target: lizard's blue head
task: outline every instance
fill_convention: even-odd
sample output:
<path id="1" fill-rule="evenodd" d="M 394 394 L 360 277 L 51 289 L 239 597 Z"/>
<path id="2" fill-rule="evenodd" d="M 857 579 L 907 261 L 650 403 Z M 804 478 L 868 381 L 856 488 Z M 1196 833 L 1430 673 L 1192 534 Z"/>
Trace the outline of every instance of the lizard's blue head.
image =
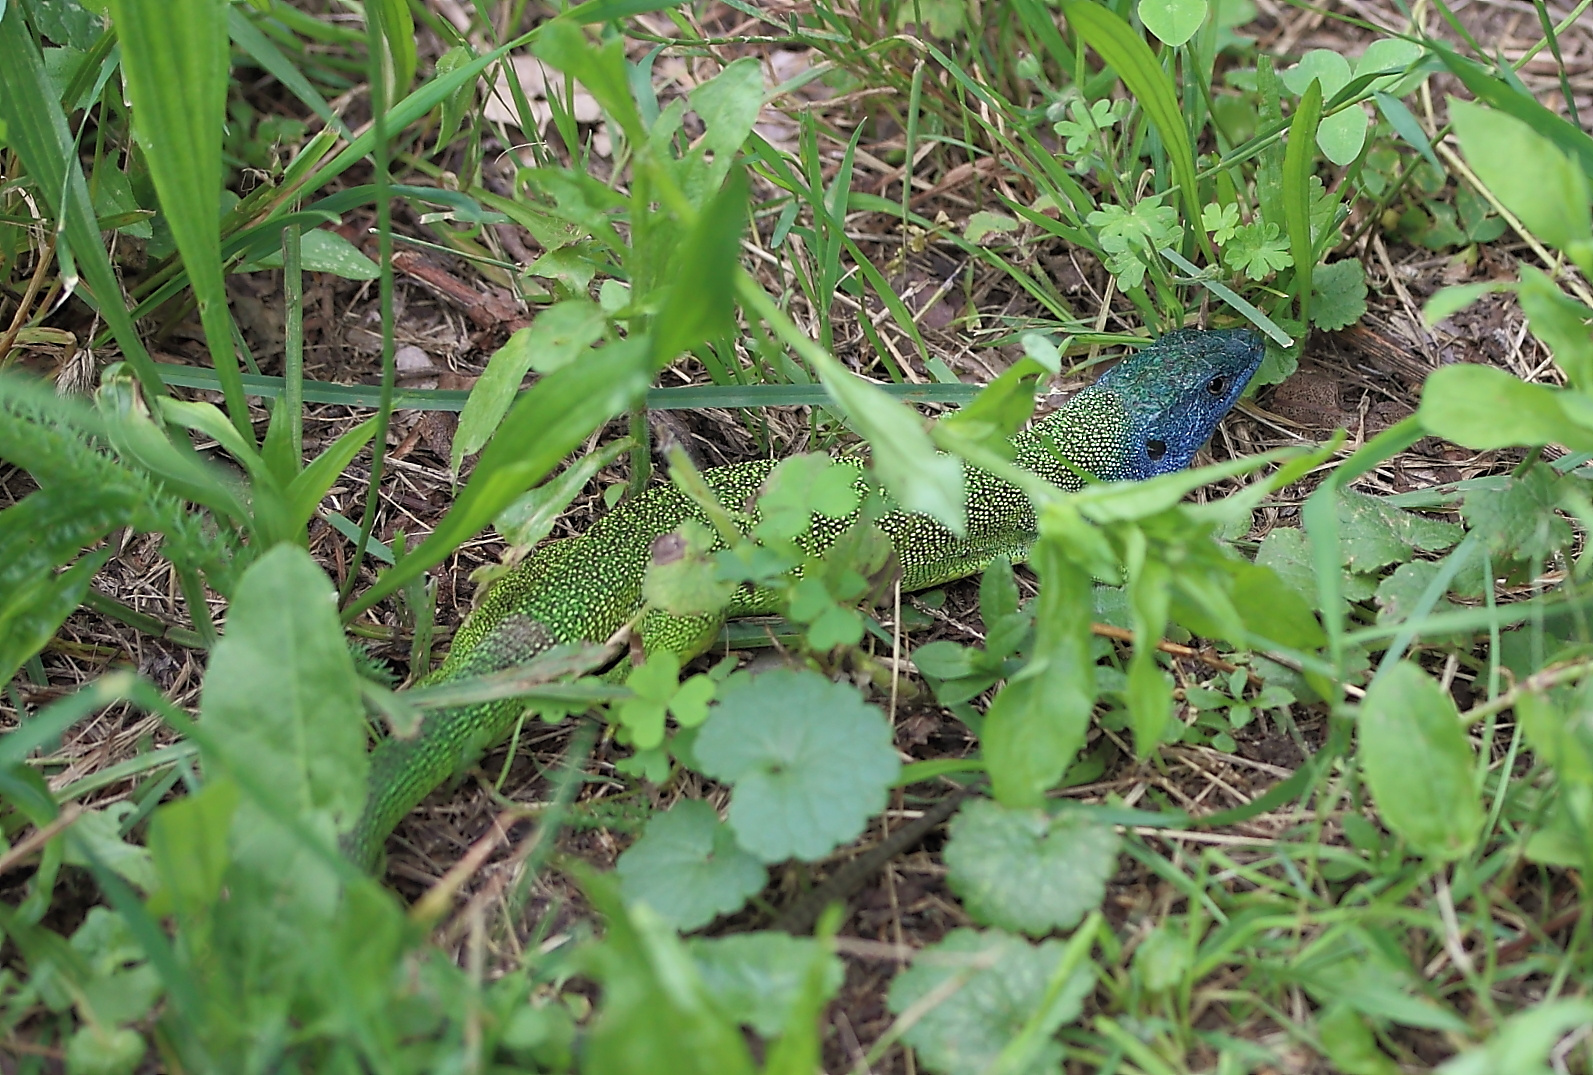
<path id="1" fill-rule="evenodd" d="M 1236 401 L 1263 360 L 1265 347 L 1261 335 L 1249 329 L 1179 330 L 1168 333 L 1102 375 L 1092 388 L 1115 396 L 1122 402 L 1127 428 L 1123 470 L 1111 478 L 1140 480 L 1186 468 Z"/>

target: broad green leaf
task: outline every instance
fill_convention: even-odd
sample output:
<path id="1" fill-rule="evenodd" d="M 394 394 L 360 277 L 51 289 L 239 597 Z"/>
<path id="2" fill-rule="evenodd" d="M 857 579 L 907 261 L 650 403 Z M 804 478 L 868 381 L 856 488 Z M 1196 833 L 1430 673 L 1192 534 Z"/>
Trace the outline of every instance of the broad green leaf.
<path id="1" fill-rule="evenodd" d="M 365 802 L 367 763 L 365 721 L 356 674 L 336 618 L 334 590 L 324 573 L 301 547 L 283 545 L 270 550 L 251 566 L 240 581 L 229 612 L 226 634 L 212 652 L 200 702 L 206 726 L 225 749 L 227 760 L 243 763 L 304 817 L 326 822 L 328 832 L 348 830 Z"/>
<path id="2" fill-rule="evenodd" d="M 135 121 L 133 128 L 197 301 L 211 360 L 223 384 L 229 414 L 241 435 L 252 441 L 222 269 L 220 231 L 222 179 L 222 145 L 230 54 L 226 0 L 110 0 L 110 8 L 122 53 L 122 67 Z"/>
<path id="3" fill-rule="evenodd" d="M 1475 759 L 1452 699 L 1414 663 L 1400 662 L 1375 679 L 1361 704 L 1359 719 L 1359 753 L 1362 769 L 1384 822 L 1417 852 L 1440 860 L 1467 856 L 1483 828 L 1484 817 L 1474 784 Z"/>
<path id="4" fill-rule="evenodd" d="M 1303 97 L 1295 117 L 1307 108 L 1307 96 L 1312 79 L 1320 81 L 1320 96 L 1316 102 L 1319 109 L 1322 100 L 1330 99 L 1351 80 L 1350 64 L 1339 52 L 1317 48 L 1306 53 L 1297 65 L 1282 74 L 1281 79 L 1287 87 Z M 1368 118 L 1359 104 L 1351 104 L 1332 114 L 1321 118 L 1315 129 L 1315 142 L 1333 163 L 1343 166 L 1354 160 L 1359 153 L 1368 127 Z M 1291 124 L 1291 145 L 1293 133 L 1297 128 Z M 1303 264 L 1296 250 L 1297 264 Z"/>
<path id="5" fill-rule="evenodd" d="M 767 1038 L 773 1038 L 786 1027 L 815 959 L 823 960 L 822 981 L 825 998 L 833 997 L 842 984 L 844 969 L 836 955 L 821 950 L 818 940 L 765 931 L 690 940 L 687 947 L 697 966 L 705 987 L 723 1012 Z"/>
<path id="6" fill-rule="evenodd" d="M 1149 31 L 1165 44 L 1176 47 L 1185 44 L 1194 34 L 1205 20 L 1208 10 L 1207 0 L 1140 0 L 1138 7 L 1139 17 Z"/>
<path id="7" fill-rule="evenodd" d="M 1400 1066 L 1379 1049 L 1367 1018 L 1357 1013 L 1349 1004 L 1330 1005 L 1317 1021 L 1317 1030 L 1325 1055 L 1339 1070 L 1364 1075 L 1400 1075 Z"/>
<path id="8" fill-rule="evenodd" d="M 350 280 L 373 280 L 379 276 L 379 267 L 347 239 L 337 233 L 324 229 L 316 228 L 305 231 L 301 237 L 301 264 L 305 271 L 325 272 Z M 234 272 L 249 272 L 282 268 L 283 260 L 280 248 L 275 249 L 238 267 Z"/>
<path id="9" fill-rule="evenodd" d="M 950 886 L 963 900 L 969 914 L 979 923 L 1042 937 L 1057 929 L 1071 929 L 1102 902 L 1107 881 L 1115 873 L 1119 841 L 1113 829 L 1094 820 L 1087 810 L 1069 809 L 1053 815 L 1036 808 L 1007 808 L 990 800 L 974 799 L 965 804 L 952 821 L 944 854 Z"/>
<path id="10" fill-rule="evenodd" d="M 1583 997 L 1540 1001 L 1510 1016 L 1479 1046 L 1464 1051 L 1441 1065 L 1436 1075 L 1549 1075 L 1549 1060 L 1571 1032 L 1593 1024 L 1593 1004 Z"/>
<path id="11" fill-rule="evenodd" d="M 717 916 L 737 911 L 766 884 L 764 865 L 737 845 L 734 834 L 722 823 L 710 805 L 699 800 L 682 800 L 669 810 L 651 818 L 642 836 L 618 858 L 616 869 L 626 903 L 645 903 L 678 930 L 691 931 L 706 925 Z"/>
<path id="12" fill-rule="evenodd" d="M 173 914 L 191 920 L 208 913 L 218 900 L 230 858 L 228 836 L 241 794 L 235 782 L 220 776 L 209 779 L 199 793 L 165 803 L 151 815 L 148 844 L 160 885 L 150 896 L 150 911 L 158 915 Z"/>
<path id="13" fill-rule="evenodd" d="M 1463 534 L 1456 524 L 1419 515 L 1387 504 L 1380 498 L 1343 488 L 1339 493 L 1338 504 L 1343 564 L 1353 572 L 1365 572 L 1410 559 L 1414 550 L 1435 552 L 1453 545 Z"/>
<path id="14" fill-rule="evenodd" d="M 103 808 L 86 810 L 73 824 L 64 860 L 69 865 L 88 866 L 92 858 L 143 892 L 150 892 L 156 885 L 156 874 L 149 850 L 141 845 L 129 843 L 121 836 L 120 830 L 124 820 L 137 809 L 131 802 L 119 802 Z M 139 1018 L 142 1012 L 130 1017 Z"/>
<path id="15" fill-rule="evenodd" d="M 920 958 L 893 980 L 888 995 L 889 1010 L 899 1015 L 934 992 L 953 986 L 955 990 L 903 1034 L 925 1068 L 940 1075 L 973 1075 L 988 1070 L 1005 1048 L 1037 1016 L 1043 1040 L 1081 1014 L 1084 1001 L 1094 987 L 1094 967 L 1087 964 L 1074 971 L 1058 991 L 1050 988 L 1064 954 L 1065 944 L 1055 940 L 1036 945 L 998 930 L 980 931 L 957 929 L 921 951 Z M 1048 1039 L 1027 1064 L 1009 1075 L 1045 1075 L 1059 1071 L 1063 1055 L 1061 1044 Z"/>
<path id="16" fill-rule="evenodd" d="M 1308 90 L 1313 79 L 1319 81 L 1323 99 L 1330 99 L 1351 80 L 1351 68 L 1347 59 L 1338 52 L 1330 49 L 1314 49 L 1305 53 L 1296 65 L 1281 73 L 1281 81 L 1292 92 L 1303 97 Z"/>
<path id="17" fill-rule="evenodd" d="M 719 1012 L 690 955 L 674 930 L 645 904 L 627 908 L 620 900 L 613 879 L 582 869 L 579 878 L 590 901 L 607 922 L 603 944 L 583 951 L 580 958 L 588 973 L 604 987 L 596 1015 L 588 1025 L 582 1052 L 582 1069 L 612 1075 L 657 1075 L 662 1062 L 674 1075 L 752 1075 L 756 1071 L 741 1032 Z"/>
<path id="18" fill-rule="evenodd" d="M 1436 369 L 1426 380 L 1417 417 L 1427 433 L 1479 450 L 1559 443 L 1574 451 L 1593 451 L 1593 429 L 1572 418 L 1564 404 L 1568 394 L 1546 386 L 1524 383 L 1503 370 L 1483 365 L 1459 364 Z"/>
<path id="19" fill-rule="evenodd" d="M 1056 537 L 1043 533 L 1030 561 L 1041 583 L 1034 650 L 1028 665 L 997 694 L 986 715 L 981 738 L 986 764 L 991 774 L 996 800 L 1011 808 L 1039 806 L 1047 791 L 1057 784 L 1083 744 L 1096 697 L 1095 663 L 1091 653 L 1090 617 L 1092 581 L 1089 573 L 1067 558 Z"/>
<path id="20" fill-rule="evenodd" d="M 1558 509 L 1570 480 L 1561 477 L 1549 466 L 1539 463 L 1517 476 L 1508 477 L 1503 489 L 1474 490 L 1466 495 L 1461 510 L 1471 530 L 1484 538 L 1498 568 L 1500 560 L 1515 560 L 1530 563 L 1546 561 L 1570 544 L 1573 536 L 1570 525 L 1559 513 Z"/>
<path id="21" fill-rule="evenodd" d="M 1019 222 L 1010 216 L 985 210 L 971 214 L 963 231 L 963 238 L 971 243 L 979 244 L 988 236 L 1009 233 L 1019 229 Z"/>
<path id="22" fill-rule="evenodd" d="M 767 863 L 792 858 L 815 861 L 862 832 L 868 820 L 885 807 L 887 792 L 901 767 L 892 744 L 891 729 L 878 708 L 864 703 L 851 686 L 833 683 L 815 672 L 778 669 L 755 677 L 739 673 L 726 682 L 693 747 L 704 774 L 734 785 L 728 817 L 740 845 Z"/>
<path id="23" fill-rule="evenodd" d="M 1357 259 L 1348 258 L 1335 263 L 1316 266 L 1313 275 L 1314 300 L 1311 316 L 1313 324 L 1318 328 L 1328 331 L 1337 331 L 1356 323 L 1367 311 L 1366 299 L 1367 291 L 1363 264 Z"/>
<path id="24" fill-rule="evenodd" d="M 749 184 L 744 168 L 733 172 L 721 191 L 702 208 L 671 261 L 671 282 L 654 326 L 654 369 L 662 369 L 681 354 L 730 331 L 734 325 L 734 291 L 740 256 L 740 242 L 746 223 Z"/>
<path id="25" fill-rule="evenodd" d="M 710 154 L 713 158 L 703 177 L 703 196 L 717 188 L 727 174 L 756 122 L 764 102 L 764 87 L 761 63 L 754 57 L 747 56 L 731 62 L 716 76 L 692 90 L 689 96 L 690 105 L 702 121 L 705 129 L 701 142 L 694 152 L 700 156 Z"/>
<path id="26" fill-rule="evenodd" d="M 553 305 L 539 313 L 529 326 L 517 330 L 489 359 L 486 369 L 471 390 L 453 440 L 449 465 L 456 474 L 464 457 L 478 451 L 486 444 L 511 406 L 529 369 L 547 375 L 576 361 L 604 335 L 608 319 L 602 309 L 588 299 L 580 297 Z"/>
<path id="27" fill-rule="evenodd" d="M 1491 192 L 1537 237 L 1583 262 L 1589 259 L 1593 220 L 1589 207 L 1589 186 L 1587 176 L 1560 148 L 1516 117 L 1473 103 L 1450 98 L 1451 119 L 1469 165 Z"/>

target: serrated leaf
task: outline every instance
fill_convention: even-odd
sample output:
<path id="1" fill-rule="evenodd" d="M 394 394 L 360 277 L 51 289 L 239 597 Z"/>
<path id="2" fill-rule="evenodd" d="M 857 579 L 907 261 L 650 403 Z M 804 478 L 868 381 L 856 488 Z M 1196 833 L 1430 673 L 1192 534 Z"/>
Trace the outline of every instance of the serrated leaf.
<path id="1" fill-rule="evenodd" d="M 794 857 L 814 861 L 862 832 L 868 820 L 885 807 L 888 790 L 900 769 L 889 725 L 877 707 L 866 704 L 852 687 L 833 683 L 816 673 L 781 669 L 753 677 L 738 673 L 722 686 L 720 699 L 699 732 L 693 751 L 705 774 L 734 785 L 728 820 L 742 846 L 767 863 Z"/>
<path id="2" fill-rule="evenodd" d="M 979 799 L 966 803 L 951 822 L 945 858 L 950 886 L 964 901 L 968 913 L 980 923 L 1039 936 L 1074 926 L 1099 905 L 1116 866 L 1119 840 L 1111 827 L 1098 823 L 1085 810 L 1069 810 L 1053 815 L 1041 809 L 1004 807 L 994 801 Z"/>
<path id="3" fill-rule="evenodd" d="M 1048 988 L 1066 947 L 1058 940 L 1035 945 L 1005 932 L 958 929 L 920 952 L 920 958 L 892 982 L 888 996 L 890 1010 L 899 1015 L 955 978 L 963 981 L 961 988 L 931 1009 L 905 1032 L 904 1039 L 914 1048 L 922 1065 L 937 1075 L 976 1075 L 985 1071 L 1038 1012 L 1042 1040 L 1081 1014 L 1084 1000 L 1094 986 L 1094 968 L 1088 963 L 1076 970 L 1056 994 L 1048 998 Z M 1045 1075 L 1058 1071 L 1063 1054 L 1060 1043 L 1047 1039 L 1027 1064 L 1010 1075 Z"/>
<path id="4" fill-rule="evenodd" d="M 727 1015 L 770 1039 L 783 1031 L 804 987 L 815 956 L 824 959 L 823 984 L 825 998 L 833 997 L 842 983 L 845 968 L 833 953 L 819 953 L 819 942 L 811 938 L 795 937 L 784 933 L 763 931 L 712 938 L 693 938 L 686 946 L 696 963 L 705 988 Z"/>
<path id="5" fill-rule="evenodd" d="M 1387 504 L 1377 497 L 1346 489 L 1339 494 L 1338 513 L 1341 531 L 1341 553 L 1344 566 L 1356 572 L 1363 572 L 1411 559 L 1412 550 L 1435 552 L 1452 546 L 1463 534 L 1462 528 L 1455 524 L 1424 517 Z"/>
<path id="6" fill-rule="evenodd" d="M 1563 480 L 1549 466 L 1537 464 L 1518 477 L 1509 477 L 1503 489 L 1469 491 L 1460 509 L 1471 530 L 1480 533 L 1494 556 L 1529 562 L 1547 561 L 1569 545 L 1573 536 L 1570 525 L 1557 511 Z"/>
<path id="7" fill-rule="evenodd" d="M 733 832 L 721 822 L 711 805 L 699 800 L 683 800 L 668 811 L 652 817 L 640 838 L 620 856 L 615 869 L 621 880 L 621 892 L 627 903 L 643 902 L 678 929 L 688 931 L 702 927 L 719 915 L 733 913 L 765 885 L 765 869 L 756 859 L 737 845 Z"/>
<path id="8" fill-rule="evenodd" d="M 1484 817 L 1474 785 L 1475 758 L 1453 701 L 1418 665 L 1403 661 L 1374 679 L 1359 710 L 1360 763 L 1383 820 L 1418 852 L 1445 861 L 1467 856 L 1483 827 Z"/>
<path id="9" fill-rule="evenodd" d="M 1337 331 L 1357 322 L 1367 312 L 1364 268 L 1359 260 L 1351 258 L 1330 264 L 1317 266 L 1313 276 L 1313 283 L 1316 299 L 1311 308 L 1311 320 L 1316 327 L 1329 331 Z"/>

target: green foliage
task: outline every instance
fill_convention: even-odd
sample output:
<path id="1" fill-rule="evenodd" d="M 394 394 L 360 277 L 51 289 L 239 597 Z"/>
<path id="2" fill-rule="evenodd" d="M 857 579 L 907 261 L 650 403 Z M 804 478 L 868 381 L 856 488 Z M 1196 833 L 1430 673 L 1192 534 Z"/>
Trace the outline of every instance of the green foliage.
<path id="1" fill-rule="evenodd" d="M 1116 869 L 1118 839 L 1111 828 L 1094 820 L 1087 811 L 1068 811 L 1052 816 L 1038 810 L 1010 809 L 985 799 L 967 803 L 952 822 L 945 854 L 949 882 L 977 922 L 1042 938 L 1055 929 L 1071 929 L 1101 903 L 1107 882 Z"/>
<path id="2" fill-rule="evenodd" d="M 817 859 L 860 834 L 868 819 L 879 812 L 901 766 L 890 744 L 890 728 L 877 708 L 863 703 L 854 690 L 812 673 L 777 670 L 753 677 L 740 672 L 726 682 L 692 749 L 704 773 L 733 787 L 728 818 L 739 844 L 766 863 L 790 858 Z"/>
<path id="3" fill-rule="evenodd" d="M 584 4 L 512 41 L 431 21 L 427 6 L 371 0 L 369 35 L 285 5 L 112 0 L 109 22 L 70 0 L 0 3 L 0 136 L 11 159 L 0 267 L 54 235 L 61 289 L 97 312 L 128 365 L 108 370 L 92 408 L 0 374 L 0 457 L 39 485 L 0 513 L 0 671 L 29 668 L 117 551 L 119 530 L 158 535 L 208 658 L 196 724 L 131 673 L 114 673 L 20 721 L 0 742 L 0 833 L 7 851 L 43 833 L 0 918 L 13 957 L 0 984 L 5 1031 L 60 1050 L 70 1071 L 217 1070 L 746 1071 L 816 1071 L 820 1014 L 842 979 L 826 926 L 815 940 L 754 931 L 682 943 L 677 934 L 738 913 L 761 922 L 768 863 L 820 861 L 865 830 L 898 782 L 960 769 L 988 774 L 994 796 L 964 805 L 944 850 L 948 886 L 977 924 L 921 951 L 890 989 L 899 1034 L 932 1072 L 1055 1070 L 1059 1065 L 1236 1071 L 1285 1066 L 1270 1046 L 1210 1030 L 1203 990 L 1220 977 L 1231 1010 L 1291 1014 L 1291 1050 L 1317 1049 L 1336 1068 L 1382 1073 L 1426 1064 L 1394 1030 L 1419 1026 L 1459 1051 L 1443 1071 L 1531 1071 L 1587 1021 L 1584 956 L 1537 937 L 1498 870 L 1527 857 L 1545 890 L 1593 864 L 1593 774 L 1579 533 L 1593 523 L 1588 478 L 1541 461 L 1398 504 L 1348 485 L 1422 431 L 1474 448 L 1593 449 L 1591 308 L 1530 265 L 1511 289 L 1568 388 L 1461 364 L 1433 374 L 1417 418 L 1352 454 L 1270 458 L 1064 497 L 1036 488 L 1038 597 L 1026 605 L 1006 560 L 981 580 L 982 642 L 905 643 L 938 700 L 966 722 L 972 754 L 901 767 L 886 720 L 851 683 L 885 678 L 861 641 L 888 637 L 861 607 L 888 582 L 888 547 L 873 524 L 889 502 L 963 524 L 962 460 L 997 469 L 1044 376 L 1097 341 L 1042 266 L 1062 243 L 1102 264 L 1153 331 L 1181 323 L 1206 299 L 1282 338 L 1351 326 L 1366 312 L 1366 272 L 1339 249 L 1347 219 L 1438 249 L 1497 238 L 1510 217 L 1587 272 L 1593 142 L 1498 71 L 1425 39 L 1378 38 L 1355 60 L 1317 49 L 1281 75 L 1235 31 L 1254 10 L 1239 2 L 989 3 L 978 28 L 960 3 L 884 4 L 878 22 L 822 2 L 782 23 L 840 90 L 879 104 L 905 137 L 900 203 L 853 181 L 867 147 L 806 114 L 791 153 L 755 134 L 768 90 L 752 55 L 662 102 L 624 21 L 639 5 Z M 367 280 L 383 271 L 336 233 L 385 198 L 379 185 L 318 192 L 377 148 L 374 128 L 352 138 L 326 101 L 376 97 L 407 176 L 386 188 L 414 205 L 445 249 L 490 256 L 484 226 L 513 220 L 544 252 L 514 283 L 531 313 L 469 395 L 451 465 L 481 453 L 451 513 L 347 607 L 348 621 L 395 593 L 413 610 L 426 573 L 488 523 L 531 545 L 625 442 L 557 468 L 683 355 L 722 387 L 823 389 L 873 451 L 872 470 L 803 455 L 776 467 L 752 504 L 682 528 L 645 581 L 652 615 L 781 610 L 799 671 L 690 675 L 656 652 L 617 685 L 551 684 L 601 708 L 625 748 L 618 770 L 699 795 L 697 773 L 729 785 L 728 822 L 703 798 L 646 817 L 646 794 L 621 791 L 615 812 L 642 828 L 610 877 L 581 876 L 604 939 L 546 917 L 502 945 L 498 914 L 462 916 L 464 968 L 337 850 L 364 793 L 366 707 L 416 710 L 358 680 L 338 621 L 332 584 L 303 549 L 323 498 L 384 425 L 366 422 L 305 461 L 296 369 L 262 434 L 245 407 L 221 273 L 275 268 L 289 223 L 303 268 Z M 1011 326 L 1025 353 L 967 408 L 933 427 L 863 378 L 905 380 L 902 352 L 947 380 L 894 281 L 859 245 L 858 213 L 890 214 L 909 238 L 950 244 L 1061 325 Z M 1315 811 L 1325 822 L 1233 847 L 1142 835 L 1199 824 L 1180 765 L 1238 748 L 1238 733 L 1294 738 L 1314 755 L 1278 790 L 1211 782 L 1198 808 Z M 490 66 L 525 48 L 570 81 L 552 92 L 556 148 L 532 131 L 503 188 L 483 190 L 477 85 Z M 48 753 L 75 722 L 126 698 L 190 741 L 142 753 L 89 788 Z M 138 334 L 192 296 L 225 408 L 170 399 Z M 954 223 L 919 215 L 914 190 L 948 145 L 977 162 L 994 152 L 1022 179 Z M 1444 68 L 1479 102 L 1450 102 L 1457 140 L 1486 192 L 1453 183 L 1405 98 Z M 1138 912 L 1114 932 L 1095 914 L 1122 851 L 1180 896 L 1180 913 Z M 1252 563 L 1232 547 L 1270 492 L 1325 470 L 1299 529 L 1271 528 Z M 1132 802 L 1056 810 L 1052 794 L 1116 763 L 1119 745 L 1147 760 Z M 738 266 L 752 189 L 765 250 L 816 327 L 817 344 Z M 260 112 L 226 89 L 233 61 L 267 72 L 328 127 Z M 573 82 L 598 103 L 618 168 L 588 168 L 591 136 L 561 96 Z M 1205 679 L 1155 645 L 1192 631 L 1241 670 Z M 1569 994 L 1516 1012 L 1510 955 L 1530 941 L 1529 968 Z M 1184 504 L 1194 486 L 1275 462 L 1280 471 L 1218 503 Z M 517 931 L 539 913 L 523 897 L 545 864 L 535 856 L 502 898 Z M 70 801 L 115 779 L 129 792 L 46 833 Z M 1123 653 L 1090 633 L 1105 603 L 1134 639 Z M 144 243 L 148 273 L 111 260 L 104 233 Z M 871 345 L 835 356 L 836 320 L 854 312 Z M 1497 282 L 1435 295 L 1428 317 L 1449 316 Z M 1511 705 L 1521 734 L 1502 765 L 1489 734 Z M 1318 700 L 1322 738 L 1299 739 L 1294 698 Z M 559 799 L 537 808 L 543 856 L 566 817 Z M 1480 755 L 1446 687 L 1470 689 Z M 454 45 L 428 72 L 415 45 L 425 32 Z M 385 96 L 356 84 L 364 49 L 384 74 Z M 221 185 L 247 164 L 260 187 L 239 200 Z M 1536 588 L 1524 611 L 1493 588 L 1499 579 Z M 62 894 L 92 887 L 100 902 L 76 919 Z M 215 595 L 230 602 L 219 642 L 206 607 Z"/>
<path id="4" fill-rule="evenodd" d="M 1464 857 L 1473 847 L 1485 820 L 1474 787 L 1475 760 L 1452 699 L 1414 664 L 1399 663 L 1379 675 L 1360 706 L 1359 727 L 1362 769 L 1384 821 L 1418 853 L 1449 859 Z"/>
<path id="5" fill-rule="evenodd" d="M 1094 983 L 1091 969 L 1070 958 L 1070 947 L 1052 939 L 1036 945 L 998 930 L 980 931 L 959 928 L 922 952 L 913 966 L 893 980 L 889 996 L 891 1010 L 900 1015 L 924 1002 L 935 1003 L 904 1035 L 928 1069 L 940 1075 L 970 1075 L 987 1070 L 1001 1057 L 1010 1071 L 1027 1073 L 1054 1070 L 1063 1055 L 1060 1044 L 1046 1040 L 1059 1027 L 1077 1018 Z M 1043 1044 L 1017 1065 L 1006 1059 L 1015 1044 L 1034 1031 Z"/>
<path id="6" fill-rule="evenodd" d="M 644 903 L 679 930 L 688 931 L 703 927 L 717 915 L 733 913 L 764 886 L 766 873 L 759 860 L 737 845 L 735 834 L 719 820 L 712 807 L 703 801 L 686 800 L 651 818 L 641 838 L 621 855 L 617 865 L 622 894 L 629 904 Z"/>

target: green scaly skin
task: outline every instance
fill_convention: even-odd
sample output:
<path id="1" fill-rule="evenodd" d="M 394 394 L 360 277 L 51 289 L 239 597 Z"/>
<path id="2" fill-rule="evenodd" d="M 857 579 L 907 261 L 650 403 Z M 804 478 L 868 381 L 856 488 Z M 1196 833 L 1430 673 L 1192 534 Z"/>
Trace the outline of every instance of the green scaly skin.
<path id="1" fill-rule="evenodd" d="M 1261 361 L 1261 340 L 1248 330 L 1185 331 L 1169 334 L 1125 361 L 1013 439 L 1015 464 L 1065 489 L 1078 489 L 1082 479 L 1061 460 L 1102 480 L 1133 479 L 1184 468 L 1235 400 Z M 552 542 L 498 581 L 456 634 L 448 657 L 427 683 L 467 678 L 510 668 L 559 643 L 604 641 L 636 616 L 643 606 L 642 585 L 654 539 L 675 529 L 687 518 L 710 522 L 696 504 L 669 485 L 653 488 L 599 520 L 583 536 Z M 509 700 L 430 712 L 415 738 L 383 740 L 372 756 L 369 796 L 362 817 L 344 844 L 351 859 L 374 868 L 388 833 L 428 794 L 508 733 L 525 707 Z M 966 468 L 968 533 L 958 538 L 924 514 L 890 512 L 878 524 L 892 539 L 906 592 L 926 588 L 981 572 L 998 555 L 1022 562 L 1035 538 L 1035 509 L 1018 489 L 977 469 Z M 649 653 L 668 648 L 685 660 L 710 646 L 726 618 L 771 611 L 769 592 L 744 590 L 720 616 L 678 617 L 650 611 L 641 624 L 642 647 Z M 723 504 L 738 511 L 752 504 L 776 462 L 767 460 L 709 469 L 702 476 Z M 808 546 L 820 555 L 849 522 L 817 519 Z"/>

